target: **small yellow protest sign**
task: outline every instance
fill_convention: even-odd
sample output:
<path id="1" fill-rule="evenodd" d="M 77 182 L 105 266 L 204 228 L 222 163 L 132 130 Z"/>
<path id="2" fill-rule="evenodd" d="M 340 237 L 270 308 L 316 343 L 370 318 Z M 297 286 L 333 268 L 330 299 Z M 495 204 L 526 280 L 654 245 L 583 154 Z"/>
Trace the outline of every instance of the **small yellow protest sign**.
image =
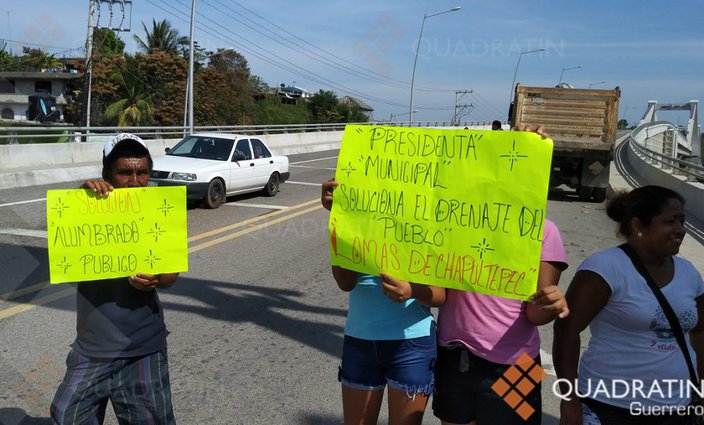
<path id="1" fill-rule="evenodd" d="M 114 189 L 107 198 L 97 199 L 92 191 L 81 189 L 47 191 L 47 235 L 49 252 L 50 280 L 51 284 L 97 280 L 129 276 L 136 273 L 156 274 L 188 271 L 186 203 L 186 186 Z"/>
<path id="2" fill-rule="evenodd" d="M 529 132 L 466 130 L 349 125 L 345 129 L 336 171 L 338 186 L 335 190 L 329 224 L 331 263 L 355 271 L 377 275 L 381 270 L 403 280 L 517 299 L 526 300 L 536 289 L 552 153 L 552 141 Z"/>

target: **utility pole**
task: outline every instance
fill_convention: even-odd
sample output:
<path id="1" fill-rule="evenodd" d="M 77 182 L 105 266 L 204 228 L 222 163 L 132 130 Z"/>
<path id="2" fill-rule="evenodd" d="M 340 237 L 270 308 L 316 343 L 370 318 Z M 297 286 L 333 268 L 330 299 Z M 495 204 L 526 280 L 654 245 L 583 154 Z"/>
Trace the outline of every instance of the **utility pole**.
<path id="1" fill-rule="evenodd" d="M 459 90 L 455 92 L 455 101 L 454 112 L 452 121 L 453 125 L 459 125 L 459 123 L 466 110 L 469 108 L 473 108 L 473 104 L 469 103 L 470 104 L 460 104 L 460 100 L 464 97 L 464 95 L 473 93 L 473 90 Z"/>
<path id="2" fill-rule="evenodd" d="M 84 119 L 85 127 L 90 128 L 91 92 L 92 66 L 93 34 L 94 27 L 93 22 L 93 17 L 95 5 L 94 0 L 89 0 L 89 8 L 88 25 L 86 47 L 85 74 L 84 77 L 84 91 L 85 95 L 83 96 L 85 104 L 84 105 Z"/>

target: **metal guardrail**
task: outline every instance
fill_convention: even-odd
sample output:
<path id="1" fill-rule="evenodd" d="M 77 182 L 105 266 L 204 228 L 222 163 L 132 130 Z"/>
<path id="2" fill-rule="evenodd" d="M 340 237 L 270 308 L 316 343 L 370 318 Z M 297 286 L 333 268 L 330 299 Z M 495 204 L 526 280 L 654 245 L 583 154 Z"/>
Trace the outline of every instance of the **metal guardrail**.
<path id="1" fill-rule="evenodd" d="M 107 136 L 119 132 L 130 132 L 146 139 L 163 138 L 180 138 L 188 134 L 188 127 L 179 126 L 107 127 L 40 126 L 6 127 L 0 127 L 0 144 L 39 143 L 45 143 L 91 141 L 91 138 L 98 138 L 102 140 Z M 297 133 L 304 132 L 337 131 L 343 130 L 346 124 L 379 125 L 388 125 L 408 127 L 464 127 L 490 125 L 490 122 L 470 122 L 458 123 L 439 121 L 407 122 L 376 121 L 378 122 L 352 123 L 313 124 L 252 125 L 218 126 L 195 126 L 195 132 L 218 132 L 254 135 Z"/>
<path id="2" fill-rule="evenodd" d="M 60 127 L 56 126 L 46 127 L 30 126 L 32 127 L 0 127 L 0 144 L 70 142 L 89 141 L 93 138 L 99 138 L 104 140 L 104 137 L 120 132 L 130 132 L 146 139 L 163 138 L 179 138 L 188 134 L 188 127 L 179 126 L 141 127 Z M 198 132 L 211 132 L 240 133 L 252 135 L 259 134 L 274 134 L 342 130 L 345 124 L 316 124 L 314 125 L 262 125 L 240 126 L 203 126 L 194 128 Z"/>
<path id="3" fill-rule="evenodd" d="M 674 173 L 672 174 L 686 175 L 688 181 L 695 181 L 704 182 L 704 166 L 692 162 L 688 160 L 678 158 L 655 151 L 642 145 L 633 136 L 633 134 L 642 130 L 640 126 L 633 131 L 629 137 L 631 146 L 636 154 L 651 164 L 659 166 L 661 169 Z"/>

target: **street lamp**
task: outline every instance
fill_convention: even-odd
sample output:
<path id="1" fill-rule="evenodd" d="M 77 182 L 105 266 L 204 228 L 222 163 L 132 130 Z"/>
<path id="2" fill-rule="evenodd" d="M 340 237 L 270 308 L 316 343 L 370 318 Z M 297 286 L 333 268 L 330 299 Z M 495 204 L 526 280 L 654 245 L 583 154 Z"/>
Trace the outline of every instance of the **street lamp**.
<path id="1" fill-rule="evenodd" d="M 603 81 L 599 82 L 595 82 L 589 83 L 589 87 L 591 90 L 592 86 L 600 85 L 601 84 L 605 84 L 606 82 L 607 81 Z"/>
<path id="2" fill-rule="evenodd" d="M 510 104 L 512 100 L 514 87 L 518 69 L 520 64 L 521 58 L 524 54 L 528 54 L 537 52 L 541 52 L 547 50 L 544 48 L 539 48 L 541 49 L 537 49 L 528 51 L 524 51 L 520 53 L 514 73 L 513 80 L 511 86 L 510 96 L 509 100 L 509 104 Z"/>
<path id="3" fill-rule="evenodd" d="M 562 78 L 565 71 L 573 70 L 575 69 L 579 69 L 583 67 L 582 65 L 577 65 L 579 66 L 571 67 L 563 67 L 562 70 L 558 84 L 558 85 L 562 83 Z"/>
<path id="4" fill-rule="evenodd" d="M 409 123 L 412 123 L 413 119 L 414 107 L 413 101 L 414 87 L 414 83 L 416 67 L 420 44 L 422 37 L 424 26 L 426 19 L 443 14 L 460 10 L 462 8 L 459 6 L 455 6 L 448 10 L 428 15 L 429 14 L 424 14 L 421 27 L 416 49 L 414 62 L 412 75 L 411 86 L 409 112 Z"/>
<path id="5" fill-rule="evenodd" d="M 400 113 L 396 114 L 392 113 L 390 115 L 389 122 L 393 122 L 394 118 L 398 117 L 399 116 L 407 115 L 410 113 L 408 112 L 403 112 L 405 113 Z M 414 109 L 412 112 L 414 113 L 418 112 L 418 109 Z"/>
<path id="6" fill-rule="evenodd" d="M 189 59 L 189 63 L 187 85 L 188 116 L 189 134 L 193 134 L 194 130 L 193 98 L 193 79 L 194 57 L 194 42 L 195 24 L 196 4 L 196 0 L 192 0 L 192 5 L 190 21 Z"/>

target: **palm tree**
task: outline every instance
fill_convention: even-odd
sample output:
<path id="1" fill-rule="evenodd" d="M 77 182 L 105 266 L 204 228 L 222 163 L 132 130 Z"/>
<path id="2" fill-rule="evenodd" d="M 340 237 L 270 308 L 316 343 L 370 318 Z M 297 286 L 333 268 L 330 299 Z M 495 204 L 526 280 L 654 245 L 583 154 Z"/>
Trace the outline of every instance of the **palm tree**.
<path id="1" fill-rule="evenodd" d="M 22 52 L 25 54 L 24 61 L 27 67 L 38 70 L 45 69 L 57 68 L 61 67 L 61 62 L 53 55 L 45 52 L 39 49 L 24 47 Z"/>
<path id="2" fill-rule="evenodd" d="M 122 85 L 126 96 L 109 105 L 105 111 L 105 117 L 111 120 L 117 118 L 118 126 L 137 126 L 150 123 L 153 117 L 153 106 L 144 93 L 139 91 L 134 84 L 127 84 L 122 73 L 118 68 L 113 75 L 113 78 Z"/>
<path id="3" fill-rule="evenodd" d="M 176 55 L 180 46 L 188 45 L 189 41 L 188 37 L 180 36 L 177 30 L 173 28 L 167 20 L 157 22 L 154 18 L 151 33 L 147 28 L 143 21 L 142 23 L 146 36 L 146 41 L 141 39 L 138 35 L 134 35 L 134 39 L 137 43 L 140 49 L 149 54 L 156 50 L 160 50 L 167 53 Z"/>

